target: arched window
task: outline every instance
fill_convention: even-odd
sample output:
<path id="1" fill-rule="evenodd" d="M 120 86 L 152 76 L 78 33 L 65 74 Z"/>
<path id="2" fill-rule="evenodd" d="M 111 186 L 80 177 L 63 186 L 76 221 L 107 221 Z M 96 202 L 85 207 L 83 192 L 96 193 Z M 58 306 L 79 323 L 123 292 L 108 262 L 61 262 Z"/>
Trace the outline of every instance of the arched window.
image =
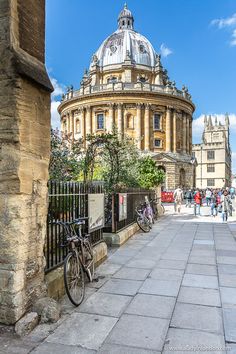
<path id="1" fill-rule="evenodd" d="M 161 115 L 158 113 L 154 113 L 153 120 L 153 130 L 160 130 L 161 128 Z"/>
<path id="2" fill-rule="evenodd" d="M 109 84 L 112 83 L 116 83 L 117 81 L 117 77 L 113 76 L 111 78 L 110 76 L 107 80 L 108 85 Z"/>
<path id="3" fill-rule="evenodd" d="M 132 114 L 127 114 L 127 128 L 130 129 L 134 129 L 134 119 Z"/>
<path id="4" fill-rule="evenodd" d="M 78 118 L 76 121 L 76 133 L 80 133 L 80 121 Z"/>
<path id="5" fill-rule="evenodd" d="M 98 115 L 97 113 L 97 130 L 103 130 L 104 128 L 104 115 L 103 113 L 99 113 Z"/>
<path id="6" fill-rule="evenodd" d="M 185 186 L 185 171 L 182 167 L 179 172 L 179 182 L 181 183 L 179 183 L 182 188 L 186 187 Z"/>

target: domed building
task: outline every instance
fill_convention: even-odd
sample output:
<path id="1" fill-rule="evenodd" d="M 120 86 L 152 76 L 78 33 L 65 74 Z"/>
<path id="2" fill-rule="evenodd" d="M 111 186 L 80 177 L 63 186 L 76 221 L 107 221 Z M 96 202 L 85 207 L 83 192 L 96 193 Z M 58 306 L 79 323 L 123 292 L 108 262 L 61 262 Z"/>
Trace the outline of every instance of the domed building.
<path id="1" fill-rule="evenodd" d="M 58 108 L 61 118 L 61 131 L 71 135 L 74 140 L 92 133 L 97 134 L 111 132 L 115 125 L 120 135 L 127 134 L 132 137 L 141 151 L 151 154 L 157 165 L 165 170 L 166 174 L 165 188 L 169 190 L 173 189 L 180 185 L 185 188 L 193 186 L 193 172 L 194 168 L 192 156 L 192 115 L 195 108 L 187 89 L 184 85 L 182 90 L 177 89 L 174 81 L 170 81 L 167 71 L 163 68 L 160 55 L 156 53 L 151 43 L 142 35 L 134 30 L 134 18 L 130 10 L 125 5 L 118 18 L 118 29 L 105 40 L 93 56 L 88 71 L 86 70 L 82 79 L 80 88 L 74 91 L 72 86 L 62 98 L 62 102 Z"/>

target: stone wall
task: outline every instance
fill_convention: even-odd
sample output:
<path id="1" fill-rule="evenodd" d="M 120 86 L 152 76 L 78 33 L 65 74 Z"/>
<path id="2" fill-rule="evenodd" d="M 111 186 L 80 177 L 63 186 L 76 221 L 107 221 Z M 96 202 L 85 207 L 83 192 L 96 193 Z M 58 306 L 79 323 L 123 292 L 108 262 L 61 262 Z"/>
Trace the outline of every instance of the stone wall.
<path id="1" fill-rule="evenodd" d="M 44 0 L 0 0 L 0 146 L 0 286 L 0 323 L 13 324 L 26 312 L 33 302 L 45 292 L 44 277 L 44 263 L 43 248 L 46 231 L 48 166 L 50 149 L 50 94 L 52 87 L 47 75 L 44 65 L 44 48 L 45 4 Z M 35 28 L 35 23 L 33 19 L 37 19 L 37 32 Z M 40 41 L 38 38 L 40 29 Z"/>

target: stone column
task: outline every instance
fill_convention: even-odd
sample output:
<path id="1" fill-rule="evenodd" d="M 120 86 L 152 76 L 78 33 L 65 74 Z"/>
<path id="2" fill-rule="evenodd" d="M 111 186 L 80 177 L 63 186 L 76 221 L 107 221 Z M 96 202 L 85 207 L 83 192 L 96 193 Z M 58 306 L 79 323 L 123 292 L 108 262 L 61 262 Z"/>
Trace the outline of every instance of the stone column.
<path id="1" fill-rule="evenodd" d="M 177 113 L 175 110 L 173 113 L 173 152 L 176 153 L 177 149 Z"/>
<path id="2" fill-rule="evenodd" d="M 150 106 L 149 104 L 145 104 L 144 122 L 144 150 L 149 150 L 150 148 Z"/>
<path id="3" fill-rule="evenodd" d="M 192 117 L 193 116 L 189 115 L 189 153 L 191 156 L 192 152 Z"/>
<path id="4" fill-rule="evenodd" d="M 138 147 L 141 151 L 141 127 L 142 129 L 141 120 L 142 108 L 142 104 L 138 103 L 137 106 L 137 135 L 136 135 L 138 143 L 137 144 Z"/>
<path id="5" fill-rule="evenodd" d="M 0 66 L 0 147 L 0 269 L 0 323 L 13 324 L 26 313 L 37 298 L 47 295 L 44 280 L 44 248 L 48 207 L 47 193 L 48 169 L 50 154 L 50 93 L 53 89 L 46 71 L 44 54 L 45 48 L 45 1 L 1 0 L 0 5 L 0 51 L 1 55 Z"/>
<path id="6" fill-rule="evenodd" d="M 95 112 L 93 112 L 92 115 L 92 133 L 95 134 L 96 134 L 97 128 L 97 116 Z"/>
<path id="7" fill-rule="evenodd" d="M 118 103 L 117 119 L 118 133 L 121 137 L 122 136 L 124 132 L 123 130 L 123 126 L 122 121 L 123 121 L 122 112 L 123 114 L 122 110 L 123 106 L 122 108 L 123 104 L 122 103 Z"/>
<path id="8" fill-rule="evenodd" d="M 189 153 L 189 147 L 190 135 L 189 137 L 190 133 L 189 119 L 189 115 L 186 115 L 186 151 L 188 155 Z"/>
<path id="9" fill-rule="evenodd" d="M 84 107 L 82 107 L 80 112 L 81 114 L 81 135 L 84 140 L 85 140 L 86 134 L 85 121 L 86 115 L 86 111 Z M 84 146 L 85 148 L 85 144 L 84 142 Z"/>
<path id="10" fill-rule="evenodd" d="M 87 106 L 86 109 L 86 120 L 85 124 L 86 130 L 86 135 L 90 134 L 92 133 L 91 126 L 92 110 L 93 109 L 89 106 Z"/>
<path id="11" fill-rule="evenodd" d="M 182 115 L 183 129 L 183 153 L 186 153 L 186 143 L 187 145 L 186 136 L 186 114 L 184 111 Z"/>
<path id="12" fill-rule="evenodd" d="M 171 107 L 167 107 L 166 114 L 166 152 L 170 152 L 171 150 Z"/>
<path id="13" fill-rule="evenodd" d="M 72 110 L 69 115 L 70 117 L 70 127 L 71 139 L 73 142 L 74 138 L 74 113 Z"/>
<path id="14" fill-rule="evenodd" d="M 107 126 L 107 132 L 110 133 L 113 131 L 113 127 L 114 123 L 113 118 L 114 120 L 114 104 L 112 103 L 110 104 L 109 105 L 108 119 Z"/>

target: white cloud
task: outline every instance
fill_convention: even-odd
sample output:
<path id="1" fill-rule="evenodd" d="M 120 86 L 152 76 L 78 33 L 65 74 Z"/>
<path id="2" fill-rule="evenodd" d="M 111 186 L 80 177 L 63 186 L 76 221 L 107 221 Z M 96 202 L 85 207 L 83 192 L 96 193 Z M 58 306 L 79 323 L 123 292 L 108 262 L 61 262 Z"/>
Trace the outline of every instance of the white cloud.
<path id="1" fill-rule="evenodd" d="M 216 19 L 212 20 L 211 23 L 213 25 L 217 25 L 220 29 L 226 27 L 228 27 L 236 25 L 236 13 L 235 13 L 230 17 L 226 18 Z"/>
<path id="2" fill-rule="evenodd" d="M 63 94 L 64 93 L 66 88 L 65 85 L 58 83 L 58 81 L 54 78 L 50 77 L 51 82 L 54 88 L 54 90 L 52 94 L 51 95 L 52 99 L 53 99 L 58 96 Z"/>
<path id="3" fill-rule="evenodd" d="M 219 19 L 215 19 L 211 21 L 211 25 L 215 25 L 220 29 L 229 27 L 231 31 L 233 28 L 233 33 L 232 31 L 231 36 L 230 45 L 232 46 L 236 46 L 236 13 L 234 13 L 231 17 Z"/>
<path id="4" fill-rule="evenodd" d="M 193 139 L 194 143 L 200 143 L 200 142 L 204 128 L 204 116 L 206 115 L 201 114 L 199 117 L 193 120 Z M 231 113 L 227 116 L 229 116 L 230 126 L 230 131 L 236 133 L 236 114 L 232 113 Z M 215 122 L 215 117 L 217 117 L 217 121 L 223 123 L 221 124 L 225 124 L 225 114 L 212 114 L 211 113 L 213 125 Z"/>
<path id="5" fill-rule="evenodd" d="M 162 57 L 166 57 L 174 52 L 170 49 L 171 48 L 166 47 L 164 43 L 162 43 L 160 47 L 160 52 Z"/>
<path id="6" fill-rule="evenodd" d="M 232 162 L 232 171 L 235 175 L 236 171 L 236 152 L 232 152 L 231 154 Z"/>
<path id="7" fill-rule="evenodd" d="M 53 129 L 59 128 L 60 130 L 60 116 L 57 110 L 58 107 L 60 103 L 60 101 L 52 101 L 51 104 L 51 125 Z"/>

